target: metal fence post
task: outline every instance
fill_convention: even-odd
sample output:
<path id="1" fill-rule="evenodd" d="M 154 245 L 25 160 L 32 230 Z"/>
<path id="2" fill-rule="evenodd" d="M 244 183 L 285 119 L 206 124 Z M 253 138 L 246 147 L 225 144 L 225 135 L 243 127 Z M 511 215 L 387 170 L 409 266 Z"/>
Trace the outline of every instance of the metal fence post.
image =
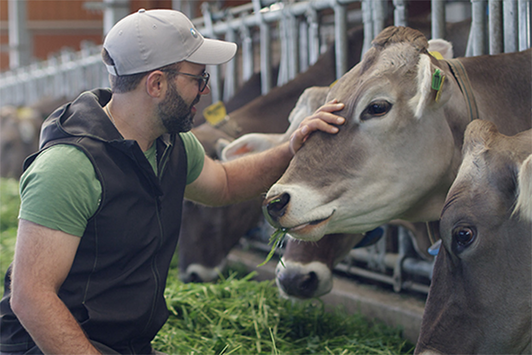
<path id="1" fill-rule="evenodd" d="M 441 38 L 445 38 L 445 27 L 446 23 L 445 18 L 445 2 L 440 0 L 431 0 L 431 31 L 432 39 Z"/>
<path id="2" fill-rule="evenodd" d="M 364 41 L 361 54 L 361 59 L 370 47 L 371 49 L 371 43 L 375 35 L 373 28 L 373 17 L 372 12 L 373 8 L 372 4 L 373 4 L 371 0 L 362 0 L 362 11 L 364 31 Z"/>
<path id="3" fill-rule="evenodd" d="M 504 36 L 504 52 L 508 53 L 517 51 L 518 45 L 518 35 L 517 0 L 504 0 L 503 5 L 503 14 Z"/>
<path id="4" fill-rule="evenodd" d="M 225 77 L 223 95 L 223 100 L 228 101 L 234 94 L 236 90 L 237 74 L 236 62 L 235 57 L 226 64 Z M 234 29 L 229 26 L 225 36 L 225 40 L 232 42 L 236 42 L 236 34 Z M 233 19 L 233 15 L 229 11 L 226 18 L 229 22 Z"/>
<path id="5" fill-rule="evenodd" d="M 212 102 L 222 101 L 221 86 L 221 72 L 219 64 L 214 66 L 209 65 L 208 70 L 211 76 L 210 84 L 209 84 L 211 92 Z M 210 7 L 208 2 L 204 2 L 201 6 L 205 27 L 204 35 L 211 38 L 216 38 L 214 34 L 212 18 Z"/>
<path id="6" fill-rule="evenodd" d="M 373 1 L 373 9 L 372 13 L 373 17 L 373 37 L 377 36 L 384 28 L 385 23 L 387 15 L 387 10 L 388 2 L 383 0 Z"/>
<path id="7" fill-rule="evenodd" d="M 502 0 L 489 0 L 489 54 L 498 54 L 503 52 L 502 24 L 501 20 L 502 16 Z"/>
<path id="8" fill-rule="evenodd" d="M 407 11 L 406 7 L 405 0 L 393 0 L 394 10 L 394 25 L 397 26 L 407 26 Z"/>
<path id="9" fill-rule="evenodd" d="M 531 27 L 530 20 L 531 16 L 530 11 L 531 11 L 530 4 L 530 0 L 519 0 L 518 4 L 519 12 L 519 50 L 521 51 L 526 49 L 530 47 Z"/>
<path id="10" fill-rule="evenodd" d="M 251 36 L 249 26 L 248 28 L 245 24 L 242 20 L 240 27 L 240 33 L 242 45 L 242 75 L 244 83 L 253 75 L 254 69 L 253 48 L 253 44 Z"/>
<path id="11" fill-rule="evenodd" d="M 307 21 L 309 24 L 309 65 L 314 64 L 317 60 L 319 56 L 320 52 L 319 47 L 320 46 L 319 39 L 319 24 L 317 12 L 312 5 L 306 12 Z"/>
<path id="12" fill-rule="evenodd" d="M 473 36 L 472 43 L 472 55 L 475 56 L 485 54 L 485 32 L 486 24 L 485 26 L 486 10 L 486 0 L 471 0 L 472 6 L 472 16 L 471 31 Z"/>
<path id="13" fill-rule="evenodd" d="M 271 47 L 270 49 L 271 32 L 269 24 L 265 20 L 261 12 L 261 5 L 260 0 L 252 0 L 254 12 L 255 12 L 256 19 L 259 24 L 260 30 L 260 56 L 261 78 L 261 90 L 262 94 L 268 93 L 271 89 Z"/>
<path id="14" fill-rule="evenodd" d="M 335 44 L 336 66 L 336 78 L 338 79 L 346 73 L 348 69 L 347 66 L 347 19 L 346 6 L 339 3 L 338 0 L 332 0 L 332 6 L 334 10 L 335 28 Z"/>

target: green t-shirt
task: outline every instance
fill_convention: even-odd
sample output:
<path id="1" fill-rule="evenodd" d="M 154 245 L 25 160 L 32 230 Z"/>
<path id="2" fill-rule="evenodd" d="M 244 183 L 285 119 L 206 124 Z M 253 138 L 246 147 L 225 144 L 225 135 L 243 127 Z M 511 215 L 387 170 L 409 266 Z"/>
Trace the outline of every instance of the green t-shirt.
<path id="1" fill-rule="evenodd" d="M 101 186 L 91 162 L 84 152 L 71 145 L 61 144 L 52 147 L 41 153 L 24 173 L 20 181 L 20 188 L 21 204 L 19 218 L 24 219 L 49 228 L 62 231 L 72 235 L 81 237 L 85 230 L 88 219 L 92 217 L 99 205 L 101 196 Z M 185 146 L 187 158 L 187 184 L 195 181 L 202 171 L 205 153 L 201 144 L 191 132 L 180 133 Z M 155 148 L 155 144 L 144 154 L 157 173 Z"/>

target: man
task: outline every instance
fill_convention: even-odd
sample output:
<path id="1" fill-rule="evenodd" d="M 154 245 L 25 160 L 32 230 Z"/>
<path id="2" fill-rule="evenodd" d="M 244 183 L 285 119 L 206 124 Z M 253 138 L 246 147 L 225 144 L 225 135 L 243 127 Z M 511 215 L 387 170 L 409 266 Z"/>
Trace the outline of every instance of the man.
<path id="1" fill-rule="evenodd" d="M 236 51 L 236 44 L 203 38 L 184 14 L 171 10 L 140 10 L 116 24 L 105 39 L 102 55 L 109 72 L 112 91 L 96 90 L 86 93 L 54 112 L 43 125 L 40 152 L 27 159 L 25 172 L 21 180 L 21 211 L 14 262 L 6 277 L 6 292 L 1 304 L 1 353 L 30 353 L 91 354 L 108 353 L 153 354 L 150 342 L 168 317 L 163 295 L 170 261 L 177 243 L 183 198 L 211 205 L 227 204 L 258 196 L 277 180 L 308 135 L 316 129 L 335 134 L 343 119 L 331 113 L 344 107 L 332 101 L 304 121 L 289 143 L 255 156 L 227 163 L 216 162 L 207 157 L 197 139 L 189 132 L 200 95 L 209 93 L 205 64 L 221 64 L 231 59 Z"/>

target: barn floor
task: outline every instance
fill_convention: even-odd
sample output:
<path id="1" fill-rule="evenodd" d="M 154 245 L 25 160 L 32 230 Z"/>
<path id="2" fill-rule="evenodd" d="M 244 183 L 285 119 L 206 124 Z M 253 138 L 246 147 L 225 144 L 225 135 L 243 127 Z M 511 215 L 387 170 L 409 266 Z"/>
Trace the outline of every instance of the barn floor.
<path id="1" fill-rule="evenodd" d="M 399 327 L 403 329 L 403 337 L 411 342 L 416 343 L 419 334 L 424 306 L 423 298 L 416 295 L 398 294 L 378 287 L 357 282 L 356 280 L 335 276 L 333 290 L 321 298 L 326 304 L 332 307 L 340 305 L 344 307 L 346 311 L 352 313 L 359 312 L 369 319 L 374 319 L 394 327 Z M 250 271 L 255 270 L 258 274 L 256 279 L 260 281 L 274 279 L 277 260 L 272 259 L 264 266 L 256 267 L 265 260 L 265 254 L 249 251 L 244 251 L 240 248 L 234 248 L 229 255 L 229 262 L 244 264 Z"/>

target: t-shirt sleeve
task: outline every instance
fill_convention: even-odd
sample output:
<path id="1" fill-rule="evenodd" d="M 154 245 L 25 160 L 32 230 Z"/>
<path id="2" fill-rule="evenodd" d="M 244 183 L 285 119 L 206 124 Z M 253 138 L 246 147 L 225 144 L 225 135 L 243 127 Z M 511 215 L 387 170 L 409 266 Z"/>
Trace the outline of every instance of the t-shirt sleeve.
<path id="1" fill-rule="evenodd" d="M 194 134 L 190 132 L 180 133 L 182 139 L 185 147 L 187 158 L 187 184 L 191 183 L 197 179 L 202 171 L 205 157 L 205 151 L 203 147 L 199 141 Z"/>
<path id="2" fill-rule="evenodd" d="M 59 230 L 72 235 L 81 237 L 85 230 L 88 220 L 93 216 L 97 209 L 101 198 L 101 185 L 91 162 L 84 152 L 74 146 L 61 144 L 51 147 L 39 154 L 22 176 L 20 182 L 21 205 L 19 215 L 19 219 L 24 219 L 55 230 Z"/>

